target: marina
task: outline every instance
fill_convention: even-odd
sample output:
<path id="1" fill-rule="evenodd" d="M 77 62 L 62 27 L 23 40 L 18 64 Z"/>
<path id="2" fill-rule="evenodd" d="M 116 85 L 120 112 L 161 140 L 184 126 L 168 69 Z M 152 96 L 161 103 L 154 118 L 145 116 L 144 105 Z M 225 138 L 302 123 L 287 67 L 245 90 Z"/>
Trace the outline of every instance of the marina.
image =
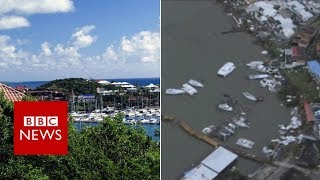
<path id="1" fill-rule="evenodd" d="M 253 61 L 267 62 L 267 57 L 261 54 L 262 48 L 252 44 L 253 38 L 243 33 L 230 33 L 223 36 L 217 36 L 223 32 L 232 29 L 233 19 L 224 15 L 219 5 L 213 2 L 180 2 L 162 2 L 163 11 L 162 22 L 164 36 L 162 40 L 163 45 L 162 66 L 167 68 L 162 72 L 162 88 L 174 87 L 182 82 L 187 82 L 190 76 L 205 82 L 205 86 L 197 96 L 162 96 L 162 113 L 173 115 L 178 119 L 182 119 L 197 131 L 206 129 L 206 133 L 213 129 L 221 129 L 221 136 L 226 135 L 226 142 L 212 136 L 222 142 L 223 146 L 229 149 L 238 149 L 236 142 L 239 138 L 246 137 L 256 143 L 252 149 L 244 149 L 245 152 L 250 152 L 250 156 L 260 160 L 264 156 L 261 149 L 273 139 L 277 137 L 279 122 L 289 122 L 287 109 L 281 106 L 275 94 L 269 92 L 268 87 L 264 88 L 256 81 L 248 81 L 249 76 L 258 72 L 245 65 Z M 197 164 L 213 150 L 205 144 L 199 144 L 198 139 L 191 139 L 174 127 L 163 124 L 161 137 L 164 141 L 162 145 L 162 170 L 167 173 L 162 174 L 163 179 L 177 179 L 183 176 L 183 172 L 191 168 L 192 164 Z M 235 164 L 242 174 L 249 174 L 255 171 L 260 165 L 239 158 Z M 221 100 L 224 95 L 232 96 L 233 101 L 237 99 L 242 106 L 234 107 L 233 103 L 228 105 L 234 108 L 232 112 L 221 112 L 216 105 L 223 104 Z M 224 78 L 213 75 L 230 59 L 238 68 Z M 253 103 L 245 98 L 241 93 L 248 92 L 264 98 L 263 103 Z M 184 59 L 183 68 L 177 68 L 183 65 L 174 59 Z M 239 117 L 232 120 L 232 118 L 245 113 L 244 117 L 245 121 Z M 261 114 L 268 114 L 268 116 L 261 116 Z M 235 131 L 231 128 L 236 126 Z"/>

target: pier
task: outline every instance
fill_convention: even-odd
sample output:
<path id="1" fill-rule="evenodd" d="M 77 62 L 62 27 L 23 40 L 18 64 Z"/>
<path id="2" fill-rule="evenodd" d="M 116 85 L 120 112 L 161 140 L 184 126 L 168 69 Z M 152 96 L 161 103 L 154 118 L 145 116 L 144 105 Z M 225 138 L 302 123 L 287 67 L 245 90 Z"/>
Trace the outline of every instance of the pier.
<path id="1" fill-rule="evenodd" d="M 183 129 L 192 136 L 196 137 L 196 138 L 201 140 L 211 145 L 215 148 L 219 147 L 219 143 L 217 139 L 211 138 L 200 132 L 195 131 L 192 127 L 190 127 L 187 123 L 179 121 L 178 123 L 181 128 Z M 229 147 L 231 146 L 224 145 L 223 147 L 242 157 L 259 163 L 266 164 L 275 165 L 270 162 L 257 157 L 256 156 L 240 150 L 235 148 Z"/>

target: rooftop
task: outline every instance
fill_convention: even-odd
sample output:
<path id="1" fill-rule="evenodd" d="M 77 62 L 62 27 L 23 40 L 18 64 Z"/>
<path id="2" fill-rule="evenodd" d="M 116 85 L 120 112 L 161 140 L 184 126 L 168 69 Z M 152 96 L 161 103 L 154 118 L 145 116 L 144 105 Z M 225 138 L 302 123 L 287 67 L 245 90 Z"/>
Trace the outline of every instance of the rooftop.
<path id="1" fill-rule="evenodd" d="M 21 101 L 23 97 L 24 96 L 26 95 L 17 90 L 13 89 L 13 88 L 1 83 L 0 84 L 0 92 L 3 92 L 6 99 L 10 101 Z"/>

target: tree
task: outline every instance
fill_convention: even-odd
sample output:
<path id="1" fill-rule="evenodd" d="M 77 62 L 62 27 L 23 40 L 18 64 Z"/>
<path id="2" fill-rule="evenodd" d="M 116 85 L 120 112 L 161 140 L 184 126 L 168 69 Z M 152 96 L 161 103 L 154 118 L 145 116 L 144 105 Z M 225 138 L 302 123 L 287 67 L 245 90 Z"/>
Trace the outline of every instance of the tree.
<path id="1" fill-rule="evenodd" d="M 160 179 L 160 151 L 156 142 L 152 141 L 150 137 L 146 136 L 144 129 L 125 126 L 122 122 L 123 115 L 119 115 L 112 119 L 107 117 L 99 126 L 93 127 L 88 127 L 81 131 L 77 131 L 73 125 L 73 121 L 69 121 L 69 135 L 68 144 L 69 154 L 66 156 L 13 156 L 13 108 L 12 103 L 5 100 L 3 94 L 0 94 L 0 107 L 1 105 L 0 120 L 0 179 Z"/>

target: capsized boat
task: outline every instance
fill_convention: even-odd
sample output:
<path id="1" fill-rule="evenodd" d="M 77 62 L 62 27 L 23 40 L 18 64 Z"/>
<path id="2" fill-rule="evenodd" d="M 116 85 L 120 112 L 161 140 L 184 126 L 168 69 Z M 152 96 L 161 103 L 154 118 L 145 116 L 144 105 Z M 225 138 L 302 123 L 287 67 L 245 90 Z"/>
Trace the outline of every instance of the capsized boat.
<path id="1" fill-rule="evenodd" d="M 189 84 L 188 83 L 184 83 L 186 84 L 183 84 L 182 90 L 184 91 L 190 95 L 195 95 L 193 94 L 197 93 L 197 90 Z"/>
<path id="2" fill-rule="evenodd" d="M 173 95 L 184 94 L 185 92 L 185 91 L 181 89 L 177 89 L 169 88 L 170 89 L 166 89 L 165 94 Z"/>
<path id="3" fill-rule="evenodd" d="M 238 146 L 244 147 L 250 149 L 252 149 L 255 143 L 247 139 L 243 138 L 239 138 L 236 143 Z"/>
<path id="4" fill-rule="evenodd" d="M 250 80 L 261 79 L 267 78 L 271 75 L 265 74 L 258 74 L 256 75 L 249 75 L 249 77 L 248 77 Z"/>
<path id="5" fill-rule="evenodd" d="M 234 63 L 230 62 L 228 62 L 225 64 L 219 69 L 218 74 L 219 75 L 224 77 L 231 73 L 236 67 Z"/>
<path id="6" fill-rule="evenodd" d="M 251 94 L 247 92 L 244 92 L 243 95 L 248 99 L 252 101 L 257 101 L 257 98 Z"/>
<path id="7" fill-rule="evenodd" d="M 219 108 L 225 111 L 229 111 L 229 112 L 233 111 L 233 108 L 226 103 L 222 104 L 219 104 L 218 107 Z"/>
<path id="8" fill-rule="evenodd" d="M 187 82 L 191 85 L 197 87 L 204 87 L 203 84 L 195 80 L 191 79 Z"/>

